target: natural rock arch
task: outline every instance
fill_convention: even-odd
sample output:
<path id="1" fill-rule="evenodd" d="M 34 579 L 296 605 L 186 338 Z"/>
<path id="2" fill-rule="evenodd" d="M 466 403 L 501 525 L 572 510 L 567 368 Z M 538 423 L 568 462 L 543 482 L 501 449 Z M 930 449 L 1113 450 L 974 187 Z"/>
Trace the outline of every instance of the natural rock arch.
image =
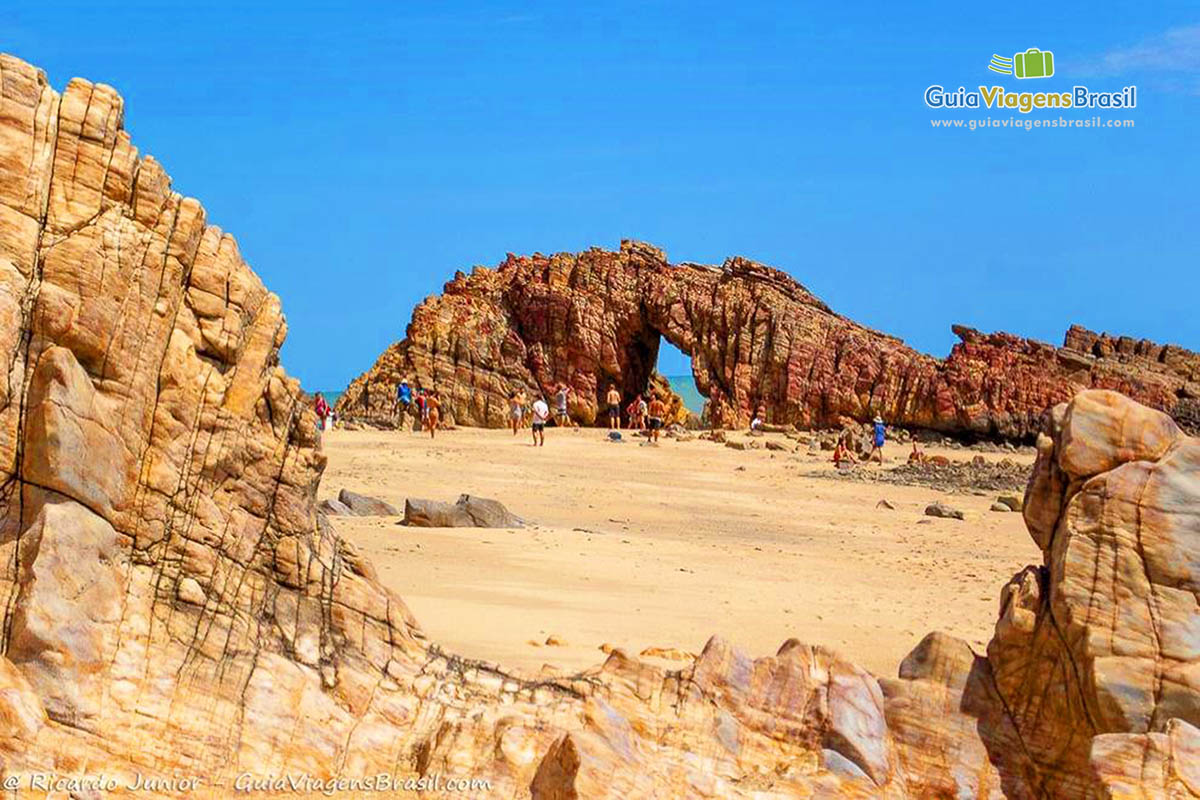
<path id="1" fill-rule="evenodd" d="M 506 398 L 514 388 L 550 394 L 559 382 L 573 387 L 572 416 L 586 424 L 595 420 L 609 382 L 617 384 L 626 398 L 645 387 L 662 336 L 691 357 L 696 387 L 708 398 L 711 421 L 718 426 L 744 425 L 759 405 L 766 406 L 769 421 L 811 428 L 881 416 L 890 424 L 984 437 L 1033 440 L 1044 410 L 1086 388 L 1113 388 L 1184 420 L 1189 398 L 1200 397 L 1200 356 L 1177 347 L 1105 337 L 1072 327 L 1062 348 L 1002 333 L 986 334 L 955 325 L 960 341 L 945 360 L 919 353 L 896 338 L 865 327 L 838 314 L 787 274 L 737 256 L 718 267 L 668 262 L 662 250 L 640 242 L 624 241 L 617 252 L 593 248 L 579 254 L 509 256 L 495 269 L 481 267 L 456 277 L 415 309 L 404 340 L 392 345 L 340 398 L 338 408 L 343 417 L 364 417 L 386 422 L 392 419 L 394 389 L 402 377 L 439 390 L 444 407 L 459 423 L 498 427 L 506 423 Z"/>

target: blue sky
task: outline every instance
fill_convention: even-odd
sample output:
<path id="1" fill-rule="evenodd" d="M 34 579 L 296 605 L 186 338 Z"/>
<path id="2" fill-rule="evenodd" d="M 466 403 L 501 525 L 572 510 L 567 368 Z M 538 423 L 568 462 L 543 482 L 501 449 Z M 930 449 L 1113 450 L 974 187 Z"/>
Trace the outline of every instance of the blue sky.
<path id="1" fill-rule="evenodd" d="M 669 4 L 643 1 L 611 4 L 359 3 L 345 12 L 329 4 L 25 4 L 5 9 L 0 47 L 42 67 L 59 89 L 74 75 L 115 85 L 126 97 L 126 124 L 140 149 L 161 159 L 181 192 L 201 198 L 212 222 L 235 234 L 248 261 L 283 301 L 291 329 L 283 363 L 310 389 L 340 388 L 402 334 L 413 305 L 461 268 L 501 261 L 506 253 L 614 247 L 626 236 L 653 241 L 675 260 L 717 262 L 738 253 L 784 268 L 842 313 L 940 356 L 952 346 L 951 322 L 1058 341 L 1071 322 L 1200 349 L 1200 315 L 1195 312 L 1200 210 L 1196 120 L 1200 105 L 1200 8 L 1192 3 L 996 3 L 979 12 L 959 3 L 709 3 Z M 935 117 L 983 118 L 989 112 L 935 112 L 923 105 L 922 92 L 933 82 L 952 88 L 998 83 L 1012 90 L 1140 87 L 1132 130 L 933 130 Z M 985 70 L 991 54 L 1013 54 L 1030 46 L 1055 52 L 1057 75 L 1042 82 L 1002 78 Z M 673 355 L 663 369 L 687 371 Z"/>

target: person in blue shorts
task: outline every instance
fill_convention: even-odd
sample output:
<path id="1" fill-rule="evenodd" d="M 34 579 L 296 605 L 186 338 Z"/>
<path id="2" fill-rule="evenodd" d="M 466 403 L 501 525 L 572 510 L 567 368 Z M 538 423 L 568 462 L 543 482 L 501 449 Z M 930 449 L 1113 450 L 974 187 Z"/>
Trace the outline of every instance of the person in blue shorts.
<path id="1" fill-rule="evenodd" d="M 874 423 L 874 432 L 873 447 L 870 458 L 875 458 L 881 465 L 883 462 L 883 449 L 886 439 L 886 427 L 883 420 L 880 416 L 876 416 L 873 421 Z"/>

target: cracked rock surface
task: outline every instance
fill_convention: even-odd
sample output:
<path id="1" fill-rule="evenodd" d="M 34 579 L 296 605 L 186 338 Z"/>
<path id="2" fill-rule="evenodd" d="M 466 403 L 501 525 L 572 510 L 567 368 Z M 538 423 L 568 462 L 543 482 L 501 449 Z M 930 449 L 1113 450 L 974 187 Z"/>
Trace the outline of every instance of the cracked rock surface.
<path id="1" fill-rule="evenodd" d="M 604 415 L 608 385 L 616 384 L 627 402 L 645 386 L 663 338 L 691 356 L 695 385 L 709 399 L 709 418 L 715 427 L 744 427 L 761 404 L 769 422 L 810 428 L 839 427 L 847 420 L 869 421 L 878 413 L 890 424 L 958 434 L 1033 440 L 1044 410 L 1086 388 L 1113 389 L 1200 427 L 1200 355 L 1179 348 L 1070 328 L 1061 347 L 1002 333 L 987 334 L 955 325 L 959 341 L 946 359 L 936 359 L 841 316 L 787 274 L 738 256 L 718 267 L 669 262 L 660 248 L 626 240 L 617 253 L 596 248 L 579 253 L 507 257 L 499 266 L 461 273 L 415 309 L 404 339 L 388 348 L 340 397 L 337 410 L 346 418 L 390 421 L 396 387 L 403 378 L 440 390 L 444 409 L 460 424 L 502 427 L 507 423 L 507 397 L 515 388 L 552 397 L 559 382 L 571 386 L 570 414 L 585 425 Z"/>
<path id="2" fill-rule="evenodd" d="M 55 773 L 205 777 L 199 796 L 226 797 L 238 773 L 410 777 L 435 773 L 490 780 L 488 796 L 517 798 L 782 797 L 1200 797 L 1199 638 L 1198 441 L 1184 436 L 1169 417 L 1110 392 L 1083 392 L 1045 417 L 1023 515 L 1046 557 L 1005 586 L 997 630 L 985 656 L 949 637 L 931 633 L 901 665 L 899 678 L 881 680 L 825 649 L 788 640 L 774 656 L 754 658 L 715 638 L 684 669 L 665 670 L 615 650 L 602 666 L 568 677 L 527 676 L 449 654 L 427 641 L 401 601 L 378 584 L 371 565 L 337 535 L 314 501 L 325 459 L 298 385 L 277 363 L 285 328 L 279 304 L 242 260 L 232 237 L 206 224 L 201 205 L 174 192 L 158 162 L 137 153 L 122 126 L 122 101 L 112 88 L 74 79 L 60 96 L 31 65 L 0 55 L 0 352 L 8 369 L 0 387 L 0 567 L 0 769 L 5 777 Z M 651 259 L 633 248 L 598 259 Z"/>

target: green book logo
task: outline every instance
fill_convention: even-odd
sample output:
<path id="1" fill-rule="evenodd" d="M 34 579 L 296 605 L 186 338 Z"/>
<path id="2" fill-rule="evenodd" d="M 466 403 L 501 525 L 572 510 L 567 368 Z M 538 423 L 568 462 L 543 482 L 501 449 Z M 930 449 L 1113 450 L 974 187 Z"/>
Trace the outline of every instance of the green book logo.
<path id="1" fill-rule="evenodd" d="M 1037 48 L 1030 48 L 1022 53 L 1017 53 L 1011 58 L 994 54 L 988 66 L 989 70 L 1002 74 L 1013 75 L 1019 79 L 1042 78 L 1054 76 L 1054 59 L 1052 51 L 1042 51 Z"/>

